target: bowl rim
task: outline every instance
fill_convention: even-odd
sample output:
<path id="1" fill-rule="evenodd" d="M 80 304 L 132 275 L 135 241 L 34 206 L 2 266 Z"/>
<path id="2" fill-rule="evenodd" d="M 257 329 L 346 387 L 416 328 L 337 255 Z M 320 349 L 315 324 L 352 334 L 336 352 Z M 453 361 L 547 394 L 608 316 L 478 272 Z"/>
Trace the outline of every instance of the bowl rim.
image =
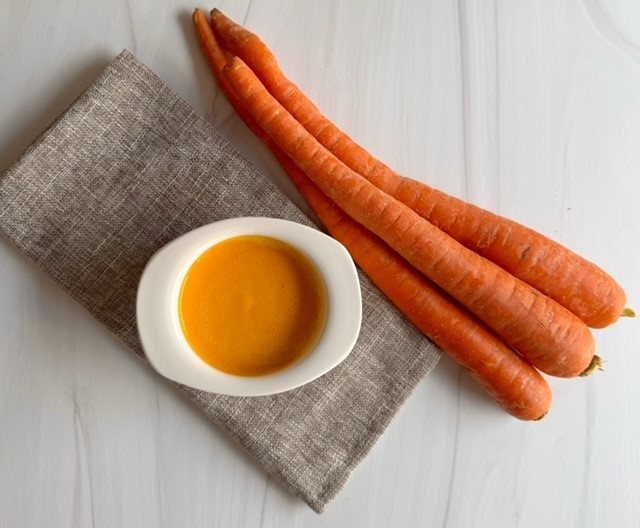
<path id="1" fill-rule="evenodd" d="M 341 243 L 318 229 L 290 220 L 260 216 L 249 216 L 223 219 L 195 228 L 164 245 L 148 261 L 139 280 L 136 301 L 136 321 L 143 352 L 153 368 L 161 375 L 175 382 L 201 390 L 233 396 L 263 396 L 291 390 L 314 380 L 336 367 L 350 354 L 359 337 L 362 319 L 362 303 L 360 282 L 356 267 L 349 253 Z M 179 293 L 186 274 L 197 258 L 207 249 L 224 240 L 243 235 L 260 235 L 273 237 L 294 246 L 315 264 L 325 284 L 327 296 L 327 314 L 324 329 L 311 350 L 300 359 L 287 367 L 270 374 L 257 376 L 238 376 L 219 371 L 200 358 L 190 347 L 183 333 L 179 318 Z"/>

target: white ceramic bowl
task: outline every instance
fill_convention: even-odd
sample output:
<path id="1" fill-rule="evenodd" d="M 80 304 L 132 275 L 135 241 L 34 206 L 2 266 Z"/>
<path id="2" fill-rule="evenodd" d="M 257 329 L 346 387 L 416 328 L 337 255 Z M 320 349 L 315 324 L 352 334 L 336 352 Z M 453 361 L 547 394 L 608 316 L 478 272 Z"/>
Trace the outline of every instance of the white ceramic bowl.
<path id="1" fill-rule="evenodd" d="M 354 346 L 360 331 L 362 310 L 360 285 L 355 266 L 347 250 L 334 239 L 315 229 L 293 222 L 279 219 L 258 217 L 242 217 L 224 220 L 200 227 L 172 241 L 157 252 L 150 260 L 144 270 L 139 284 L 137 298 L 137 324 L 143 350 L 151 365 L 163 376 L 179 383 L 207 391 L 236 396 L 260 396 L 286 391 L 312 381 L 335 367 L 346 358 Z M 190 347 L 183 333 L 179 317 L 179 297 L 182 284 L 189 268 L 204 251 L 223 240 L 242 235 L 263 235 L 281 240 L 299 249 L 315 263 L 325 282 L 328 303 L 325 327 L 314 348 L 299 361 L 280 371 L 262 376 L 236 376 L 217 370 L 201 359 Z"/>

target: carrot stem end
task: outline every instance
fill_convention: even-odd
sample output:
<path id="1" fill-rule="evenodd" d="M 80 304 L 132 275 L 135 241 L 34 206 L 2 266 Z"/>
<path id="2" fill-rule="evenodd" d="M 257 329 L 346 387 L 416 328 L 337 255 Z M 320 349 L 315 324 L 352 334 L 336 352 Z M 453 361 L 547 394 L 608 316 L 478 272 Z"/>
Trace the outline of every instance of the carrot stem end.
<path id="1" fill-rule="evenodd" d="M 603 360 L 598 355 L 594 355 L 592 360 L 588 367 L 579 375 L 582 377 L 590 376 L 592 374 L 597 370 L 603 370 Z"/>

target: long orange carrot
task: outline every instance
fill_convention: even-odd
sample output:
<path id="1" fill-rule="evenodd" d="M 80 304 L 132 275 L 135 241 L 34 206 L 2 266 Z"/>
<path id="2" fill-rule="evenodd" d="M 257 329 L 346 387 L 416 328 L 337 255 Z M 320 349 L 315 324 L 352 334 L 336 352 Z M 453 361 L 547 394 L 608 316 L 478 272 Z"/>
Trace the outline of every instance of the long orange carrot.
<path id="1" fill-rule="evenodd" d="M 428 337 L 466 369 L 498 404 L 515 417 L 524 420 L 537 420 L 546 414 L 551 406 L 552 394 L 549 385 L 539 373 L 466 310 L 430 282 L 376 236 L 354 221 L 340 209 L 301 171 L 257 124 L 242 105 L 238 97 L 231 90 L 222 73 L 227 57 L 219 46 L 202 11 L 197 9 L 193 13 L 193 21 L 199 43 L 213 73 L 232 106 L 249 127 L 271 150 L 307 202 L 328 231 L 347 248 L 359 266 L 391 301 Z"/>
<path id="2" fill-rule="evenodd" d="M 245 117 L 250 119 L 248 115 L 244 110 L 241 102 L 237 96 L 232 90 L 222 72 L 224 67 L 232 55 L 221 47 L 211 27 L 207 16 L 201 9 L 197 8 L 193 11 L 192 20 L 197 40 L 205 58 L 220 87 L 236 112 L 243 112 Z M 252 131 L 257 132 L 257 128 Z"/>
<path id="3" fill-rule="evenodd" d="M 547 382 L 534 367 L 516 353 L 476 318 L 429 281 L 375 235 L 353 220 L 340 209 L 294 164 L 280 152 L 274 151 L 281 164 L 302 195 L 330 234 L 345 246 L 359 266 L 398 309 L 405 313 L 411 322 L 459 364 L 466 368 L 472 376 L 501 407 L 515 417 L 524 420 L 536 420 L 541 418 L 549 411 L 552 400 L 551 390 Z"/>
<path id="4" fill-rule="evenodd" d="M 257 123 L 320 188 L 350 216 L 376 234 L 423 273 L 474 313 L 535 366 L 550 375 L 568 377 L 582 374 L 595 360 L 593 338 L 586 325 L 560 305 L 489 261 L 464 247 L 402 203 L 396 200 L 347 167 L 314 139 L 268 92 L 248 67 L 236 56 L 223 68 L 229 84 Z"/>
<path id="5" fill-rule="evenodd" d="M 400 176 L 341 131 L 283 74 L 274 55 L 258 36 L 232 21 L 215 8 L 211 14 L 211 23 L 223 46 L 246 62 L 267 88 L 300 123 L 350 168 L 363 175 L 377 186 L 398 199 L 466 246 L 494 262 L 560 303 L 592 327 L 604 327 L 614 322 L 623 314 L 632 315 L 632 311 L 625 310 L 626 296 L 620 285 L 601 268 L 545 236 L 519 223 L 497 215 L 444 193 L 415 180 Z"/>

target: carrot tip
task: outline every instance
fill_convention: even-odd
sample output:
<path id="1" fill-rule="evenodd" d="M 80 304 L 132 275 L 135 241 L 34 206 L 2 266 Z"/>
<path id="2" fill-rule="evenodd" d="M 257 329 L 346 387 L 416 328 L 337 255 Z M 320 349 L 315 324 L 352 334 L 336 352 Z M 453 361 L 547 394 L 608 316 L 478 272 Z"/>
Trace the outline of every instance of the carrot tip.
<path id="1" fill-rule="evenodd" d="M 634 310 L 630 308 L 625 308 L 622 312 L 621 316 L 626 317 L 635 317 L 636 315 Z"/>
<path id="2" fill-rule="evenodd" d="M 582 377 L 590 376 L 594 372 L 597 370 L 603 370 L 603 360 L 598 355 L 594 355 L 590 364 L 580 375 Z"/>

